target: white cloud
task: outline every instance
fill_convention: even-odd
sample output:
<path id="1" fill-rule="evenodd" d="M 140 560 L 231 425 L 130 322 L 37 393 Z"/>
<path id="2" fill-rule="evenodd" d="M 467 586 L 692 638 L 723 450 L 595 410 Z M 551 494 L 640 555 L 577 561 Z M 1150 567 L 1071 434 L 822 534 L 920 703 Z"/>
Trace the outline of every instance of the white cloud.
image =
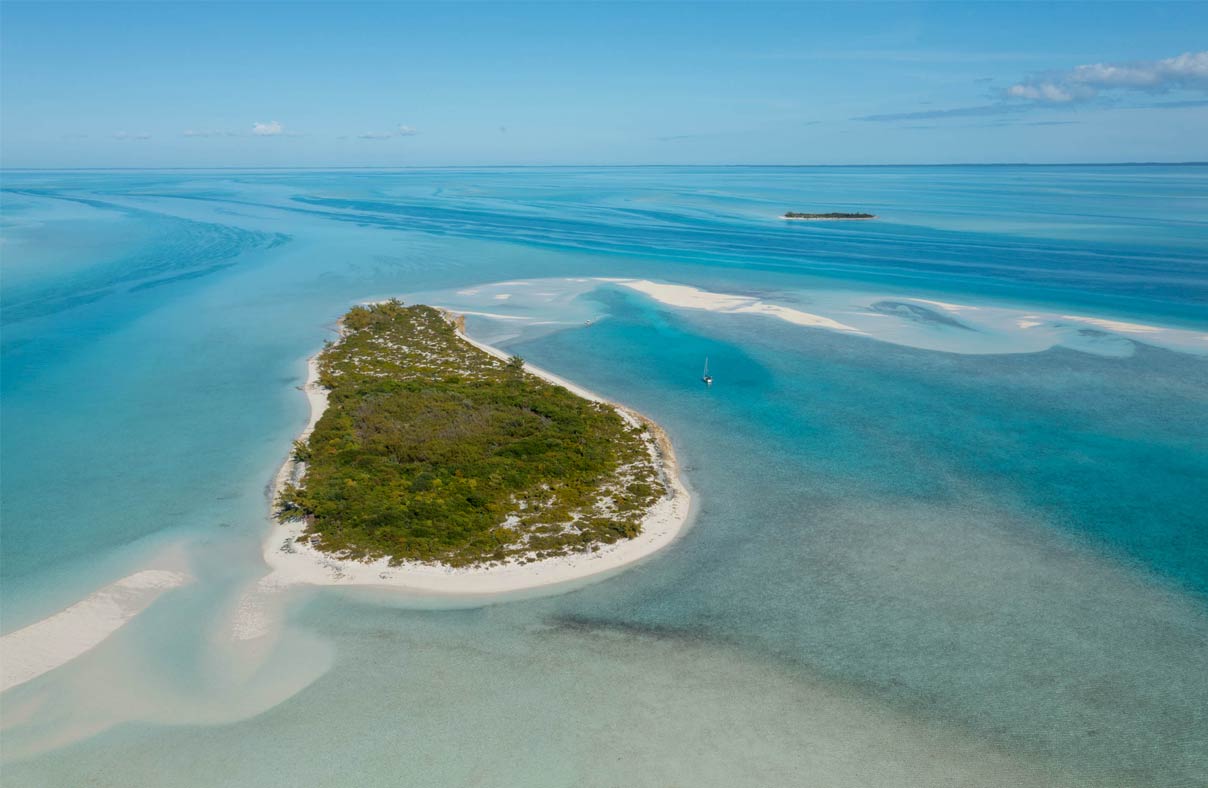
<path id="1" fill-rule="evenodd" d="M 285 127 L 279 122 L 275 120 L 267 123 L 261 122 L 254 122 L 251 133 L 257 136 L 279 136 L 285 134 Z"/>
<path id="2" fill-rule="evenodd" d="M 419 133 L 416 129 L 407 125 L 401 124 L 395 130 L 389 131 L 371 131 L 358 135 L 358 139 L 381 140 L 398 137 L 414 136 Z"/>
<path id="3" fill-rule="evenodd" d="M 146 132 L 131 133 L 123 130 L 123 131 L 114 132 L 113 137 L 119 140 L 147 140 L 151 139 L 151 134 Z"/>
<path id="4" fill-rule="evenodd" d="M 1061 85 L 1049 81 L 1031 84 L 1022 83 L 1010 86 L 1006 91 L 1008 97 L 1055 103 L 1064 103 L 1093 96 L 1095 92 L 1084 89 L 1076 91 Z"/>
<path id="5" fill-rule="evenodd" d="M 1123 64 L 1108 64 L 1102 63 L 1081 65 L 1069 70 L 1038 75 L 1006 88 L 1007 97 L 1046 103 L 1067 103 L 1091 99 L 1099 95 L 1100 91 L 1123 90 L 1162 92 L 1174 89 L 1208 91 L 1208 50 L 1154 61 L 1141 61 Z"/>

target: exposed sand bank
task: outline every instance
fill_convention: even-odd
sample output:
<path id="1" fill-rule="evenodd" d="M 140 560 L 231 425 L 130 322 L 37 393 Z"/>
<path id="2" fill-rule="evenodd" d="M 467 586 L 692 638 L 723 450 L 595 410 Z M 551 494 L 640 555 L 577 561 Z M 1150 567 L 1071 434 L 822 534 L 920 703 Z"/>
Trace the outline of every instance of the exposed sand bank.
<path id="1" fill-rule="evenodd" d="M 600 279 L 638 291 L 662 303 L 679 308 L 698 309 L 726 313 L 762 314 L 775 317 L 793 324 L 859 333 L 863 333 L 860 329 L 844 324 L 830 318 L 775 304 L 762 301 L 754 297 L 710 292 L 692 286 L 652 282 L 648 280 L 618 279 Z"/>
<path id="2" fill-rule="evenodd" d="M 188 582 L 190 578 L 182 572 L 154 569 L 148 569 L 137 572 L 100 589 L 79 602 L 52 616 L 0 637 L 0 692 L 29 681 L 66 663 L 93 649 L 149 606 L 163 593 Z"/>
<path id="3" fill-rule="evenodd" d="M 600 278 L 595 280 L 630 289 L 668 306 L 726 314 L 750 314 L 767 316 L 800 326 L 841 331 L 910 347 L 958 353 L 988 354 L 1040 352 L 1058 346 L 1098 355 L 1122 357 L 1133 354 L 1133 341 L 1177 351 L 1202 355 L 1208 354 L 1208 333 L 1170 326 L 1150 325 L 1109 318 L 1024 309 L 990 302 L 981 305 L 961 304 L 919 297 L 849 291 L 812 292 L 815 310 L 829 312 L 833 317 L 812 313 L 752 296 L 708 291 L 693 286 L 624 278 Z M 884 307 L 906 308 L 905 312 L 885 313 Z"/>
<path id="4" fill-rule="evenodd" d="M 528 563 L 510 562 L 494 566 L 459 568 L 413 562 L 392 566 L 387 559 L 367 562 L 335 558 L 297 540 L 304 530 L 304 522 L 296 521 L 273 526 L 263 545 L 264 560 L 273 572 L 265 580 L 275 589 L 295 584 L 347 586 L 386 586 L 432 594 L 479 595 L 519 591 L 570 582 L 618 570 L 667 546 L 679 535 L 687 523 L 691 507 L 690 495 L 679 474 L 677 462 L 669 439 L 659 426 L 643 416 L 539 368 L 526 364 L 526 371 L 589 400 L 611 404 L 627 422 L 647 424 L 651 438 L 647 445 L 667 484 L 668 494 L 654 505 L 642 522 L 642 531 L 637 537 L 598 547 L 594 552 L 552 558 Z M 310 406 L 310 418 L 299 438 L 304 440 L 310 435 L 328 404 L 327 392 L 318 383 L 317 355 L 308 361 L 308 377 L 303 387 Z M 273 501 L 287 482 L 301 478 L 305 471 L 304 465 L 290 458 L 278 472 L 271 490 Z M 506 360 L 509 354 L 469 338 L 459 328 L 458 337 L 493 356 Z"/>

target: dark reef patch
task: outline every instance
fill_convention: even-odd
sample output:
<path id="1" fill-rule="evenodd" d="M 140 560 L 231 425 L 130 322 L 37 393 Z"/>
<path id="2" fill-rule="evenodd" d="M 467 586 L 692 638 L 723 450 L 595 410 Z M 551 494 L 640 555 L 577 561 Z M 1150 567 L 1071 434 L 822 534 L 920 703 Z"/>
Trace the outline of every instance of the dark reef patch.
<path id="1" fill-rule="evenodd" d="M 879 313 L 899 317 L 923 324 L 942 325 L 973 331 L 973 329 L 949 316 L 923 306 L 906 302 L 883 300 L 870 305 L 869 310 Z"/>

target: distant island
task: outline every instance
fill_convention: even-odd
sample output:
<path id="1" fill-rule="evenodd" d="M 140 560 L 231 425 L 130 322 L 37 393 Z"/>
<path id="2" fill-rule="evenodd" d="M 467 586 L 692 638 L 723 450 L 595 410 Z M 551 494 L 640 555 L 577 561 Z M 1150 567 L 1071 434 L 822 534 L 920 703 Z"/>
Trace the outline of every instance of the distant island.
<path id="1" fill-rule="evenodd" d="M 287 539 L 273 538 L 265 551 L 270 564 L 304 582 L 378 582 L 453 590 L 504 590 L 556 582 L 628 562 L 668 543 L 687 517 L 688 495 L 679 481 L 669 442 L 654 422 L 528 366 L 522 359 L 470 341 L 460 319 L 436 308 L 393 301 L 354 307 L 341 319 L 341 339 L 328 343 L 312 363 L 312 428 L 295 443 L 291 460 L 279 475 L 275 503 L 277 519 L 287 526 Z M 641 543 L 629 552 L 585 569 L 571 559 L 596 555 L 621 542 Z M 560 561 L 564 564 L 535 576 L 517 576 L 517 571 Z M 503 583 L 481 582 L 491 573 L 512 575 Z M 456 572 L 471 575 L 464 589 L 457 587 Z"/>
<path id="2" fill-rule="evenodd" d="M 878 218 L 873 214 L 865 213 L 850 213 L 840 212 L 818 213 L 802 213 L 789 211 L 782 215 L 782 219 L 801 220 L 865 220 Z"/>

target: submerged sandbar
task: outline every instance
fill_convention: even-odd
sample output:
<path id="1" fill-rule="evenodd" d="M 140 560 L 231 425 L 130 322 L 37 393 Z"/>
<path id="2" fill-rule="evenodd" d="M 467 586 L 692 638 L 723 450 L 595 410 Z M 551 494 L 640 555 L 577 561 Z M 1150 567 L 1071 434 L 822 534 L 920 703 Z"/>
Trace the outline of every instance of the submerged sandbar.
<path id="1" fill-rule="evenodd" d="M 391 302 L 353 308 L 341 322 L 341 337 L 312 359 L 306 388 L 312 417 L 273 487 L 280 524 L 265 543 L 265 556 L 278 582 L 395 586 L 445 593 L 495 593 L 558 583 L 615 569 L 670 544 L 685 523 L 691 505 L 664 432 L 647 418 L 466 337 L 460 321 L 439 309 Z"/>

